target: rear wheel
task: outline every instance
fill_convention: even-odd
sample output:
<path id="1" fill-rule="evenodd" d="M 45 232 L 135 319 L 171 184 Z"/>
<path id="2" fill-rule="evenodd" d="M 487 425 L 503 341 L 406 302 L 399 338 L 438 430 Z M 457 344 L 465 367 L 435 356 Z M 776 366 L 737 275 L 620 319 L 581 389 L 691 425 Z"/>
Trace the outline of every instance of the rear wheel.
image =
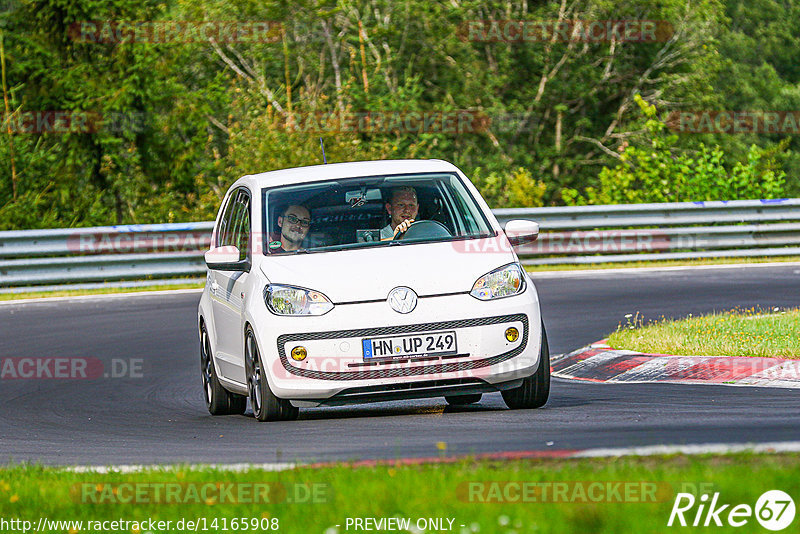
<path id="1" fill-rule="evenodd" d="M 203 388 L 206 405 L 211 415 L 224 415 L 243 414 L 246 409 L 247 400 L 246 396 L 231 393 L 224 389 L 220 383 L 214 366 L 209 337 L 204 323 L 201 327 L 200 359 Z"/>
<path id="2" fill-rule="evenodd" d="M 267 382 L 263 364 L 253 330 L 248 327 L 245 338 L 245 360 L 250 401 L 256 419 L 260 421 L 270 421 L 293 420 L 297 418 L 300 411 L 287 400 L 277 398 L 272 392 Z"/>
<path id="3" fill-rule="evenodd" d="M 451 395 L 445 396 L 446 402 L 450 405 L 466 405 L 476 403 L 480 401 L 482 397 L 481 392 L 476 394 L 456 395 Z"/>
<path id="4" fill-rule="evenodd" d="M 544 324 L 542 322 L 541 333 L 542 331 L 540 354 L 540 360 L 539 367 L 533 375 L 524 379 L 522 385 L 517 388 L 502 391 L 503 398 L 508 407 L 512 409 L 523 409 L 538 408 L 544 405 L 547 401 L 549 396 L 550 382 L 550 371 L 549 348 Z"/>

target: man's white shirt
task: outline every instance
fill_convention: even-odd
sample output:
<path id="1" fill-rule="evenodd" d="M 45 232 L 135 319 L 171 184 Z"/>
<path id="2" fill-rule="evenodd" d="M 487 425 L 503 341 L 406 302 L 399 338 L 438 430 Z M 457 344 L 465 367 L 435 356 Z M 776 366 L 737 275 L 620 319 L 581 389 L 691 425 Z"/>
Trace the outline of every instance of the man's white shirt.
<path id="1" fill-rule="evenodd" d="M 390 239 L 394 238 L 394 230 L 391 226 L 391 224 L 390 224 L 380 230 L 380 236 L 381 240 Z"/>

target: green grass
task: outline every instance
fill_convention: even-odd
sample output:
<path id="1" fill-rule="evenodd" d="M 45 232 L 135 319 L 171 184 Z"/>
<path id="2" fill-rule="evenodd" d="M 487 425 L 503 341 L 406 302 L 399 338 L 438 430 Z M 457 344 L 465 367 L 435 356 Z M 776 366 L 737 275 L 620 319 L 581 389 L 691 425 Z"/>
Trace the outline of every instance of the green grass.
<path id="1" fill-rule="evenodd" d="M 39 519 L 96 521 L 153 519 L 166 521 L 205 518 L 210 528 L 212 520 L 240 518 L 277 520 L 283 533 L 344 533 L 348 517 L 441 518 L 454 518 L 454 533 L 564 532 L 611 533 L 670 532 L 666 525 L 677 492 L 697 494 L 719 492 L 723 502 L 754 506 L 758 497 L 767 490 L 780 489 L 796 497 L 800 496 L 800 454 L 746 454 L 703 456 L 625 457 L 615 459 L 533 460 L 505 462 L 463 460 L 456 463 L 406 466 L 299 468 L 281 472 L 250 471 L 234 472 L 180 467 L 129 474 L 81 474 L 43 467 L 13 467 L 0 471 L 0 518 L 23 518 L 37 523 Z M 223 503 L 216 499 L 195 501 L 189 487 L 202 489 L 206 483 L 238 484 L 235 491 L 267 483 L 270 498 L 257 502 Z M 180 482 L 179 502 L 117 502 L 135 495 L 127 484 L 153 484 Z M 546 484 L 550 496 L 556 483 L 569 483 L 567 493 L 541 503 L 543 493 L 531 493 L 526 500 L 511 492 L 511 501 L 491 489 L 506 481 Z M 626 501 L 624 490 L 610 502 L 596 502 L 576 491 L 579 487 L 587 490 L 592 482 L 629 483 L 625 487 L 642 488 L 645 482 L 650 489 Z M 746 530 L 750 532 L 760 528 L 752 517 Z M 111 531 L 137 534 L 146 532 L 129 528 Z M 153 489 L 146 495 L 152 500 L 155 494 Z M 714 532 L 736 530 L 715 528 Z M 91 532 L 85 525 L 79 532 Z"/>
<path id="2" fill-rule="evenodd" d="M 651 323 L 644 323 L 638 314 L 628 318 L 628 323 L 619 327 L 607 340 L 613 348 L 650 353 L 685 355 L 712 356 L 774 357 L 800 359 L 800 309 L 764 311 L 748 309 L 677 320 L 662 319 Z"/>
<path id="3" fill-rule="evenodd" d="M 140 292 L 203 288 L 204 282 L 200 283 L 186 283 L 148 286 L 116 288 L 112 287 L 92 289 L 67 290 L 40 292 L 10 293 L 4 293 L 0 294 L 0 301 L 58 297 L 73 296 L 80 296 Z"/>
<path id="4" fill-rule="evenodd" d="M 535 265 L 525 265 L 525 269 L 529 272 L 604 269 L 670 267 L 695 266 L 726 265 L 738 264 L 771 263 L 800 262 L 800 256 L 788 256 L 786 257 L 763 257 L 741 258 L 712 258 L 688 260 L 675 260 L 641 261 L 617 263 L 575 264 Z"/>

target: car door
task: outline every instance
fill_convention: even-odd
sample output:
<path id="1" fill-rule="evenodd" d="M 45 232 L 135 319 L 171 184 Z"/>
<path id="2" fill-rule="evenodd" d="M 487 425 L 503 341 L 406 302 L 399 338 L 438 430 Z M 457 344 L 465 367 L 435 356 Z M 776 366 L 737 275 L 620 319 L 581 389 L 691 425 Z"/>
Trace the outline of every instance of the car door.
<path id="1" fill-rule="evenodd" d="M 216 270 L 208 269 L 206 285 L 209 293 L 211 306 L 210 313 L 209 332 L 213 339 L 213 351 L 215 356 L 224 356 L 224 351 L 219 351 L 220 347 L 225 345 L 225 329 L 220 327 L 218 317 L 222 308 L 222 293 L 219 289 L 218 276 L 220 272 Z M 236 192 L 235 190 L 225 197 L 223 209 L 212 237 L 212 248 L 221 246 L 229 241 L 229 234 L 232 224 L 233 209 Z M 218 361 L 219 366 L 223 367 L 222 360 Z"/>
<path id="2" fill-rule="evenodd" d="M 225 378 L 245 384 L 245 376 L 243 352 L 243 315 L 244 289 L 249 273 L 240 271 L 224 271 L 214 270 L 211 286 L 212 308 L 216 334 L 216 356 L 220 374 Z M 225 217 L 220 226 L 217 246 L 236 246 L 240 252 L 240 259 L 251 259 L 251 197 L 247 188 L 239 188 L 230 194 L 225 213 Z"/>

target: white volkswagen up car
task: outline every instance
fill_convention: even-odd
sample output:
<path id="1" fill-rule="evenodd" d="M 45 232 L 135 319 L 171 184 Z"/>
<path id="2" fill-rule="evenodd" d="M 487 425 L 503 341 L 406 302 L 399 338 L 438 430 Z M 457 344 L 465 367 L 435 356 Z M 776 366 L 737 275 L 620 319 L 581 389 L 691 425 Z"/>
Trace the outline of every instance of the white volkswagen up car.
<path id="1" fill-rule="evenodd" d="M 483 393 L 500 391 L 509 408 L 536 408 L 545 404 L 549 394 L 550 372 L 548 347 L 536 291 L 511 246 L 537 238 L 539 225 L 530 221 L 510 221 L 502 228 L 474 186 L 456 166 L 440 160 L 399 160 L 344 163 L 295 168 L 242 177 L 229 189 L 218 214 L 210 250 L 204 255 L 209 272 L 198 310 L 202 378 L 207 406 L 211 414 L 243 414 L 249 397 L 255 417 L 261 421 L 294 419 L 301 407 L 443 396 L 450 405 L 476 403 Z"/>

